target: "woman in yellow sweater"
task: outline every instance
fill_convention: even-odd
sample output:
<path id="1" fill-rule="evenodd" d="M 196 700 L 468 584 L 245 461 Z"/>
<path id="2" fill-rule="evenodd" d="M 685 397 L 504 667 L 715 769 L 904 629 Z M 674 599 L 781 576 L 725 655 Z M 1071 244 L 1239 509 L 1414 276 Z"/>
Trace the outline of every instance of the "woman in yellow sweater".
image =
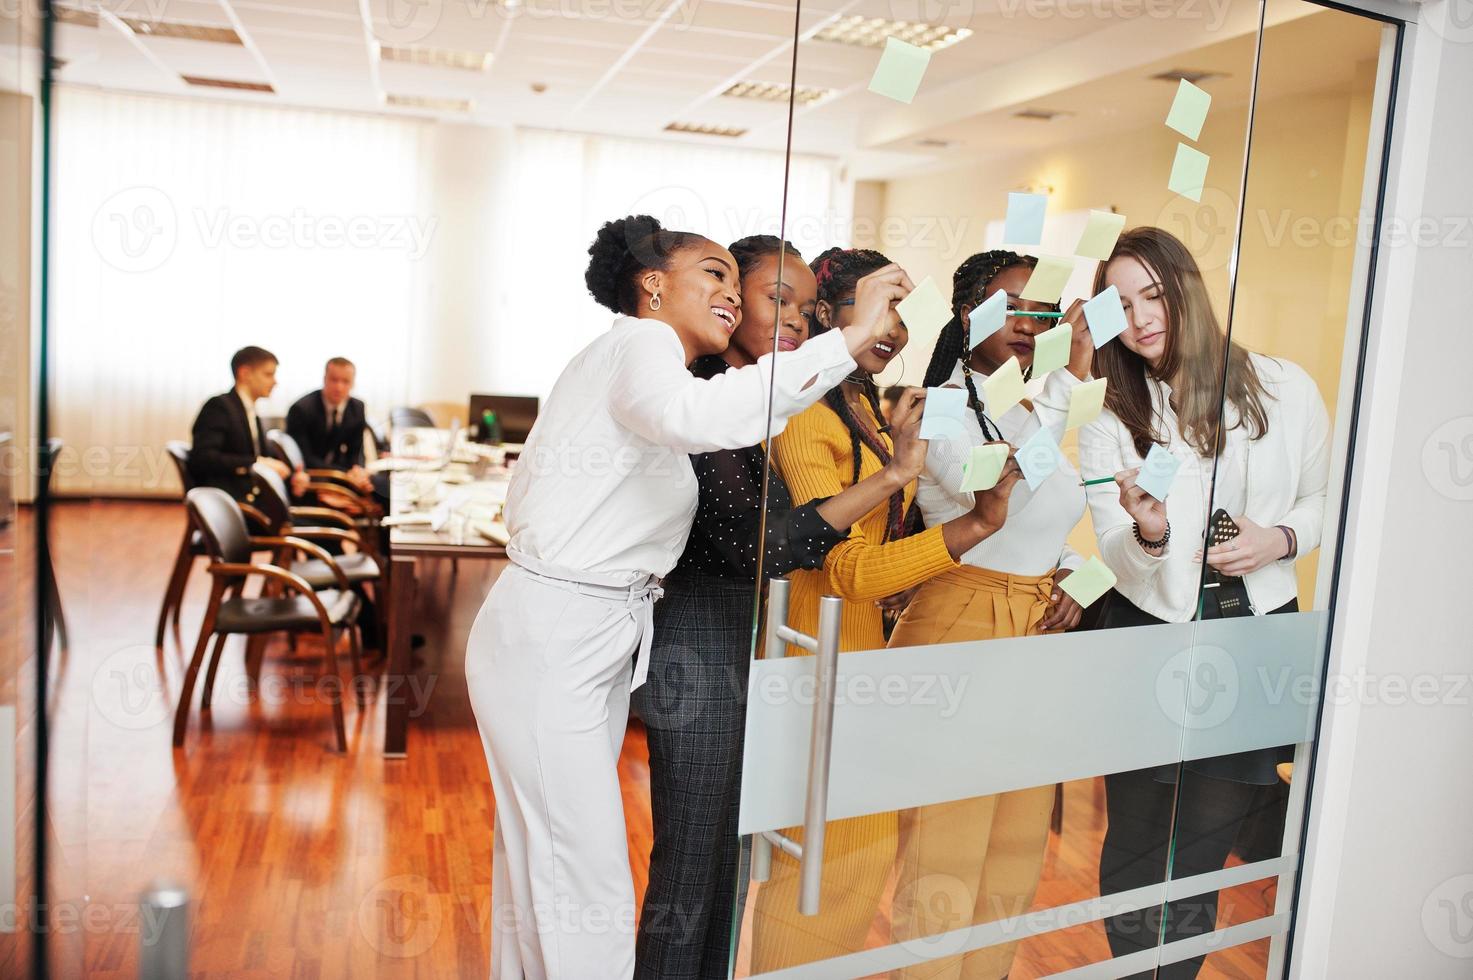
<path id="1" fill-rule="evenodd" d="M 898 482 L 888 502 L 860 519 L 847 538 L 829 551 L 822 569 L 793 571 L 788 622 L 810 635 L 816 632 L 820 597 L 831 594 L 844 598 L 840 651 L 880 649 L 886 645 L 879 601 L 956 567 L 960 557 L 1003 526 L 1009 493 L 1021 474 L 1011 457 L 995 489 L 976 494 L 976 506 L 969 513 L 906 538 L 905 517 L 914 496 L 914 481 Z M 835 957 L 862 949 L 896 854 L 898 817 L 890 812 L 831 822 L 827 827 L 820 913 L 814 917 L 797 914 L 798 864 L 783 853 L 774 853 L 771 876 L 757 894 L 753 922 L 752 973 Z M 774 458 L 797 507 L 814 498 L 829 497 L 887 467 L 894 447 L 880 413 L 873 379 L 905 345 L 909 333 L 892 308 L 887 331 L 872 348 L 855 356 L 859 369 L 818 403 L 791 419 L 774 444 Z M 890 265 L 888 258 L 875 251 L 829 249 L 812 263 L 818 285 L 815 332 L 843 327 L 852 316 L 855 285 L 861 277 Z M 911 391 L 905 397 L 920 402 L 925 394 Z M 919 426 L 920 412 L 910 412 L 911 424 Z M 807 653 L 793 646 L 790 656 Z M 786 832 L 801 840 L 800 829 Z"/>

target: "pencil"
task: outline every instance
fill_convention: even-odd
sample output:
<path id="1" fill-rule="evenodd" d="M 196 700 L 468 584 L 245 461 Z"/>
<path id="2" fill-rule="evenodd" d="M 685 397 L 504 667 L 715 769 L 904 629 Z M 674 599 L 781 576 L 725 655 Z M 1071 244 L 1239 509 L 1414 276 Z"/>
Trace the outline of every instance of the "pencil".
<path id="1" fill-rule="evenodd" d="M 1046 312 L 1024 311 L 1014 311 L 1007 314 L 1010 316 L 1015 316 L 1041 318 L 1061 318 L 1065 315 L 1061 312 Z"/>

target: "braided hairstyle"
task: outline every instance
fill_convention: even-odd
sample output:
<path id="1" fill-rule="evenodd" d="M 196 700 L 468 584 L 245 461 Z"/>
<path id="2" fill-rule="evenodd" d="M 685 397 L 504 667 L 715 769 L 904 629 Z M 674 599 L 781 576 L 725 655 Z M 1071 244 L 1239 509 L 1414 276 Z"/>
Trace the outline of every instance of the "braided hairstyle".
<path id="1" fill-rule="evenodd" d="M 817 300 L 827 304 L 833 317 L 837 317 L 837 307 L 840 300 L 853 297 L 859 278 L 891 264 L 891 260 L 880 252 L 866 249 L 842 249 L 835 247 L 822 252 L 810 265 L 818 282 Z M 862 449 L 867 448 L 884 466 L 892 460 L 891 449 L 881 434 L 888 431 L 879 403 L 878 389 L 871 377 L 863 375 L 859 382 L 860 388 L 874 415 L 879 431 L 873 432 L 856 418 L 840 385 L 826 393 L 824 401 L 839 417 L 850 434 L 853 463 L 851 485 L 860 482 Z M 905 536 L 904 487 L 890 496 L 884 541 Z M 816 320 L 812 330 L 816 335 L 830 329 Z"/>
<path id="2" fill-rule="evenodd" d="M 1038 263 L 1036 257 L 1023 255 L 1007 250 L 994 250 L 971 255 L 958 268 L 953 275 L 952 317 L 940 332 L 924 380 L 925 387 L 934 387 L 946 384 L 951 377 L 957 363 L 961 363 L 970 406 L 975 414 L 985 440 L 1002 441 L 1001 431 L 985 416 L 972 376 L 969 361 L 968 330 L 961 316 L 963 306 L 975 307 L 981 303 L 987 286 L 1004 270 L 1017 266 L 1032 268 Z"/>
<path id="3" fill-rule="evenodd" d="M 666 230 L 655 217 L 647 215 L 632 215 L 603 224 L 588 250 L 590 260 L 585 273 L 585 283 L 594 300 L 616 313 L 636 316 L 639 309 L 639 274 L 648 270 L 667 270 L 673 255 L 682 249 L 705 241 L 705 237 L 694 233 Z"/>

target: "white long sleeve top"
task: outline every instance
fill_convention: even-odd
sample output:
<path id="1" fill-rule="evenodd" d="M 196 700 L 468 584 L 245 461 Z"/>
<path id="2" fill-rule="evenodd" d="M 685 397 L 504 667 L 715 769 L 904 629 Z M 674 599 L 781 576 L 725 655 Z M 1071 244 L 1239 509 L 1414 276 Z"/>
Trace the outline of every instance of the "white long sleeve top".
<path id="1" fill-rule="evenodd" d="M 565 368 L 539 415 L 512 477 L 505 507 L 509 555 L 562 569 L 582 582 L 623 587 L 667 574 L 683 551 L 697 507 L 698 489 L 688 454 L 753 446 L 783 430 L 786 420 L 818 400 L 856 366 L 838 330 L 811 339 L 793 351 L 766 355 L 753 365 L 701 380 L 687 370 L 684 351 L 673 329 L 661 321 L 620 316 L 609 331 L 585 347 Z"/>
<path id="2" fill-rule="evenodd" d="M 1210 510 L 1222 505 L 1235 518 L 1244 515 L 1263 527 L 1288 526 L 1298 539 L 1297 557 L 1308 554 L 1320 544 L 1331 453 L 1329 417 L 1316 384 L 1302 368 L 1288 361 L 1254 353 L 1249 356 L 1266 390 L 1267 432 L 1251 442 L 1231 403 L 1224 404 L 1224 421 L 1230 428 L 1216 473 L 1217 494 L 1213 500 L 1212 459 L 1199 456 L 1182 438 L 1177 417 L 1170 404 L 1171 386 L 1152 378 L 1148 382 L 1158 420 L 1158 433 L 1181 465 L 1165 503 L 1172 536 L 1162 556 L 1152 556 L 1134 540 L 1133 521 L 1119 503 L 1118 487 L 1112 483 L 1087 488 L 1087 498 L 1103 561 L 1118 575 L 1117 589 L 1139 609 L 1168 622 L 1185 622 L 1195 618 L 1202 567 L 1192 559 L 1204 541 Z M 1143 463 L 1124 424 L 1108 410 L 1080 431 L 1080 469 L 1086 479 L 1108 476 Z M 1273 562 L 1243 578 L 1255 613 L 1264 614 L 1298 596 L 1294 558 Z"/>

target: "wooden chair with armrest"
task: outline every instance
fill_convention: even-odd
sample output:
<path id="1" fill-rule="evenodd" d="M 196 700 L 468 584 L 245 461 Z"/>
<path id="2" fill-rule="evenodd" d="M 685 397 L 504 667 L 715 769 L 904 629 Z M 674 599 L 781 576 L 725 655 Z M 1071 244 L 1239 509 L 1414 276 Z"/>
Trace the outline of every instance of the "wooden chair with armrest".
<path id="1" fill-rule="evenodd" d="M 155 647 L 162 647 L 167 622 L 171 617 L 178 626 L 182 598 L 189 574 L 196 558 L 203 557 L 207 554 L 202 536 L 191 520 L 187 519 L 184 533 L 165 593 L 156 628 Z M 189 468 L 190 445 L 186 442 L 174 440 L 166 443 L 165 450 L 175 467 L 182 486 L 181 498 L 196 486 Z"/>

